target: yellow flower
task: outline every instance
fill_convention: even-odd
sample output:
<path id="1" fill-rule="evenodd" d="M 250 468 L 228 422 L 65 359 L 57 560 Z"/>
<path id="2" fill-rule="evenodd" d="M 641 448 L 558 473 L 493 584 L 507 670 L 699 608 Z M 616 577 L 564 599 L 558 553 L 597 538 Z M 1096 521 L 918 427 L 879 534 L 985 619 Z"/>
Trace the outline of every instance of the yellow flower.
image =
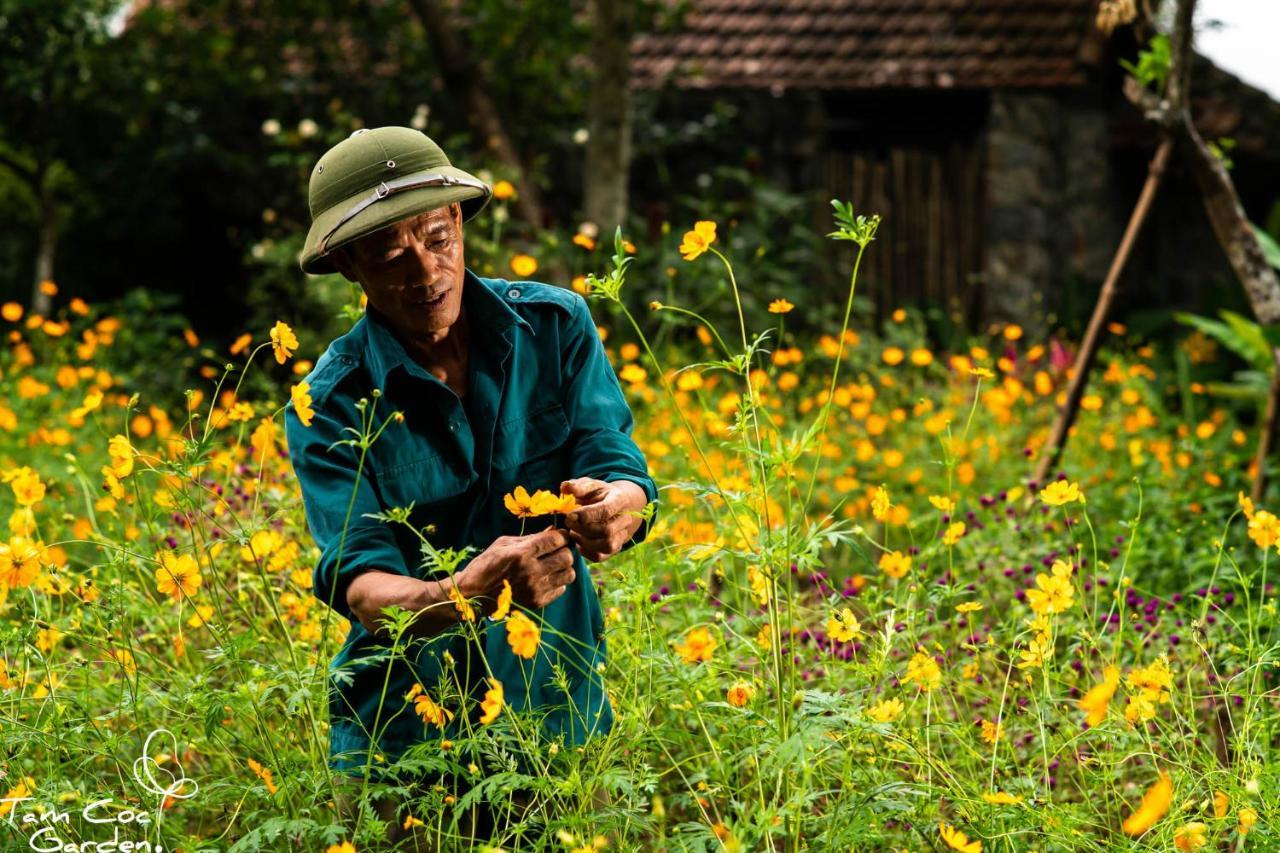
<path id="1" fill-rule="evenodd" d="M 176 601 L 194 596 L 202 584 L 202 579 L 197 561 L 189 554 L 177 554 L 171 551 L 163 551 L 156 554 L 162 565 L 155 570 L 154 575 L 159 593 L 169 595 Z"/>
<path id="2" fill-rule="evenodd" d="M 997 791 L 983 794 L 983 799 L 989 803 L 999 805 L 1013 805 L 1020 804 L 1024 801 L 1023 797 L 1003 792 Z"/>
<path id="3" fill-rule="evenodd" d="M 1085 498 L 1078 485 L 1078 484 L 1063 480 L 1058 480 L 1051 483 L 1040 492 L 1039 497 L 1044 503 L 1050 506 L 1059 506 L 1078 501 L 1084 504 Z"/>
<path id="4" fill-rule="evenodd" d="M 827 632 L 834 640 L 841 642 L 849 642 L 862 634 L 860 624 L 849 607 L 844 607 L 840 612 L 829 617 L 826 624 Z"/>
<path id="5" fill-rule="evenodd" d="M 1041 615 L 1065 612 L 1073 603 L 1074 589 L 1071 583 L 1072 566 L 1063 560 L 1055 560 L 1051 569 L 1052 575 L 1038 573 L 1036 577 L 1037 589 L 1027 589 L 1026 595 L 1028 603 L 1034 612 Z"/>
<path id="6" fill-rule="evenodd" d="M 489 616 L 495 621 L 499 621 L 507 618 L 510 612 L 513 594 L 512 588 L 508 580 L 504 579 L 502 584 L 502 588 L 499 594 L 495 611 Z"/>
<path id="7" fill-rule="evenodd" d="M 1258 814 L 1256 810 L 1251 807 L 1242 807 L 1238 813 L 1238 832 L 1242 835 L 1247 835 L 1258 821 Z"/>
<path id="8" fill-rule="evenodd" d="M 1258 546 L 1265 549 L 1277 544 L 1280 539 L 1280 519 L 1267 510 L 1258 510 L 1248 519 L 1248 535 Z"/>
<path id="9" fill-rule="evenodd" d="M 489 676 L 487 680 L 490 685 L 481 704 L 483 713 L 479 720 L 483 724 L 488 724 L 494 721 L 502 710 L 504 694 L 501 682 Z"/>
<path id="10" fill-rule="evenodd" d="M 1046 633 L 1040 632 L 1028 642 L 1028 647 L 1020 652 L 1021 661 L 1017 664 L 1020 669 L 1026 669 L 1043 666 L 1048 658 L 1052 656 L 1052 644 L 1050 636 Z"/>
<path id="11" fill-rule="evenodd" d="M 939 826 L 940 837 L 951 849 L 965 853 L 981 853 L 982 845 L 980 840 L 970 841 L 966 835 L 949 824 L 944 823 Z"/>
<path id="12" fill-rule="evenodd" d="M 905 705 L 897 698 L 883 700 L 865 710 L 866 716 L 877 722 L 888 723 L 898 718 L 905 711 Z"/>
<path id="13" fill-rule="evenodd" d="M 913 365 L 922 367 L 927 366 L 933 362 L 933 354 L 928 349 L 918 348 L 912 351 L 910 358 Z"/>
<path id="14" fill-rule="evenodd" d="M 511 199 L 517 194 L 514 185 L 510 182 L 506 180 L 500 180 L 492 187 L 492 194 L 495 199 L 503 201 Z"/>
<path id="15" fill-rule="evenodd" d="M 350 841 L 344 841 L 340 844 L 329 845 L 325 853 L 356 853 L 356 849 Z"/>
<path id="16" fill-rule="evenodd" d="M 284 364 L 294 353 L 299 344 L 297 339 L 292 329 L 282 321 L 278 321 L 269 332 L 276 361 L 280 364 Z"/>
<path id="17" fill-rule="evenodd" d="M 948 514 L 953 513 L 956 507 L 955 501 L 949 497 L 945 496 L 935 496 L 929 496 L 929 501 L 938 511 Z"/>
<path id="18" fill-rule="evenodd" d="M 639 365 L 632 363 L 627 363 L 619 372 L 619 378 L 631 385 L 636 385 L 645 381 L 647 377 L 647 371 Z"/>
<path id="19" fill-rule="evenodd" d="M 963 614 L 966 614 L 979 611 L 983 609 L 983 604 L 976 602 L 964 602 L 956 605 L 956 611 Z"/>
<path id="20" fill-rule="evenodd" d="M 882 359 L 888 366 L 895 366 L 901 363 L 905 357 L 903 350 L 895 346 L 892 346 L 885 349 L 882 354 Z"/>
<path id="21" fill-rule="evenodd" d="M 14 471 L 9 480 L 11 488 L 18 503 L 23 506 L 31 506 L 43 500 L 45 493 L 45 487 L 37 473 L 29 467 L 23 466 Z"/>
<path id="22" fill-rule="evenodd" d="M 1208 826 L 1202 822 L 1195 821 L 1186 823 L 1177 830 L 1174 837 L 1175 845 L 1179 850 L 1192 851 L 1200 849 L 1208 843 Z"/>
<path id="23" fill-rule="evenodd" d="M 1239 504 L 1247 519 L 1253 519 L 1255 508 L 1252 500 L 1241 491 L 1238 491 L 1238 500 Z"/>
<path id="24" fill-rule="evenodd" d="M 527 254 L 520 253 L 513 256 L 510 262 L 510 267 L 513 273 L 521 278 L 526 278 L 534 274 L 538 268 L 538 263 L 535 258 Z"/>
<path id="25" fill-rule="evenodd" d="M 300 421 L 305 426 L 310 426 L 315 413 L 311 407 L 312 398 L 309 392 L 310 384 L 304 381 L 292 386 L 291 391 L 291 398 Z"/>
<path id="26" fill-rule="evenodd" d="M 132 472 L 133 466 L 133 458 L 136 452 L 131 445 L 127 436 L 120 434 L 112 437 L 108 444 L 108 452 L 110 459 L 110 466 L 113 473 L 117 478 L 124 478 Z"/>
<path id="27" fill-rule="evenodd" d="M 693 230 L 685 233 L 679 250 L 683 258 L 687 261 L 692 261 L 707 251 L 716 240 L 716 225 L 714 221 L 697 221 Z"/>
<path id="28" fill-rule="evenodd" d="M 706 627 L 697 627 L 688 632 L 682 642 L 676 646 L 676 650 L 686 663 L 693 664 L 701 661 L 705 662 L 710 660 L 712 653 L 718 642 Z"/>
<path id="29" fill-rule="evenodd" d="M 881 555 L 878 566 L 883 572 L 893 578 L 900 579 L 908 573 L 911 567 L 912 557 L 899 551 L 891 551 Z"/>
<path id="30" fill-rule="evenodd" d="M 1229 807 L 1230 803 L 1228 795 L 1222 790 L 1216 790 L 1213 798 L 1214 816 L 1218 820 L 1226 817 L 1229 811 Z"/>
<path id="31" fill-rule="evenodd" d="M 891 505 L 889 496 L 884 486 L 880 484 L 875 491 L 871 503 L 873 515 L 877 521 L 883 521 L 887 518 Z"/>
<path id="32" fill-rule="evenodd" d="M 520 610 L 511 613 L 506 621 L 507 639 L 513 653 L 522 658 L 529 659 L 535 657 L 540 640 L 540 628 Z"/>
<path id="33" fill-rule="evenodd" d="M 964 535 L 966 528 L 965 523 L 957 521 L 950 524 L 944 534 L 943 539 L 943 544 L 949 547 L 957 543 Z"/>
<path id="34" fill-rule="evenodd" d="M 16 323 L 22 318 L 24 312 L 24 308 L 20 303 L 14 302 L 7 302 L 0 309 L 0 314 L 7 322 Z"/>
<path id="35" fill-rule="evenodd" d="M 984 719 L 981 722 L 981 731 L 980 735 L 983 741 L 989 744 L 994 744 L 1003 735 L 1003 728 L 1002 724 Z"/>
<path id="36" fill-rule="evenodd" d="M 933 690 L 941 685 L 942 677 L 941 670 L 934 658 L 922 651 L 917 651 L 913 657 L 908 663 L 907 670 L 902 680 L 905 684 L 915 682 L 922 690 Z"/>
<path id="37" fill-rule="evenodd" d="M 596 244 L 594 239 L 587 234 L 581 233 L 576 233 L 572 239 L 572 243 L 588 251 L 594 250 Z"/>
<path id="38" fill-rule="evenodd" d="M 458 589 L 456 583 L 450 586 L 448 593 L 449 598 L 453 601 L 456 609 L 462 616 L 463 620 L 469 622 L 475 621 L 476 618 L 474 609 L 470 603 L 461 593 Z"/>
<path id="39" fill-rule="evenodd" d="M 1086 721 L 1090 727 L 1096 727 L 1104 721 L 1111 701 L 1119 684 L 1120 676 L 1120 669 L 1113 665 L 1108 665 L 1104 670 L 1103 681 L 1090 688 L 1077 702 L 1078 708 L 1086 713 Z"/>
<path id="40" fill-rule="evenodd" d="M 779 298 L 770 302 L 768 309 L 769 313 L 784 314 L 790 312 L 795 306 L 784 298 Z"/>
<path id="41" fill-rule="evenodd" d="M 969 371 L 970 374 L 979 378 L 993 378 L 994 374 L 990 369 L 983 367 L 972 367 Z"/>
<path id="42" fill-rule="evenodd" d="M 1168 810 L 1172 800 L 1173 788 L 1171 780 L 1167 774 L 1162 771 L 1158 780 L 1145 793 L 1138 808 L 1122 824 L 1123 831 L 1128 835 L 1137 836 L 1144 833 L 1160 820 Z"/>
<path id="43" fill-rule="evenodd" d="M 252 341 L 252 335 L 249 333 L 243 333 L 234 340 L 229 349 L 229 353 L 234 356 L 238 355 L 246 349 Z"/>
<path id="44" fill-rule="evenodd" d="M 732 706 L 741 708 L 748 704 L 755 693 L 755 688 L 750 684 L 740 680 L 728 688 L 726 695 L 727 700 Z"/>

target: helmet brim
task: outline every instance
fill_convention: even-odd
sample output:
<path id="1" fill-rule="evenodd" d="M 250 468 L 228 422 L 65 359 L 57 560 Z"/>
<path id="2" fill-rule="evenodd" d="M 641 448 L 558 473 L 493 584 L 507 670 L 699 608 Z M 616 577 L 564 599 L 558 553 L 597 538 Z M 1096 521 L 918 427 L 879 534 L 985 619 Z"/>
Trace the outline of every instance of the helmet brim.
<path id="1" fill-rule="evenodd" d="M 486 183 L 483 190 L 473 186 L 427 186 L 395 193 L 379 199 L 333 230 L 350 209 L 369 196 L 372 188 L 336 203 L 316 217 L 309 230 L 303 250 L 299 257 L 299 265 L 304 272 L 314 275 L 332 274 L 338 272 L 327 256 L 333 250 L 377 231 L 403 219 L 460 202 L 463 222 L 470 220 L 485 207 L 492 196 L 492 189 Z M 464 171 L 453 167 L 442 167 L 417 174 L 443 174 L 478 182 L 476 178 Z"/>

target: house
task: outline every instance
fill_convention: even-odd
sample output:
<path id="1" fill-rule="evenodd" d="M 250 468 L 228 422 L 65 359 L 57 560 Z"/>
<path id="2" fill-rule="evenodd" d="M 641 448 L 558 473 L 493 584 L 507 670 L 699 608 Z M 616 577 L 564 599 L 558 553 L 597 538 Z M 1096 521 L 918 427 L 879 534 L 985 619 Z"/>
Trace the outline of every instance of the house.
<path id="1" fill-rule="evenodd" d="M 691 0 L 691 10 L 677 29 L 637 35 L 632 52 L 634 87 L 658 92 L 673 108 L 696 112 L 714 98 L 733 98 L 771 176 L 792 190 L 811 193 L 814 228 L 824 233 L 831 227 L 829 199 L 851 199 L 859 212 L 883 214 L 880 238 L 866 258 L 859 291 L 872 297 L 881 313 L 907 303 L 940 308 L 956 324 L 1009 318 L 1032 323 L 1077 318 L 1090 309 L 1141 185 L 1158 138 L 1120 91 L 1125 73 L 1117 62 L 1135 55 L 1139 46 L 1131 25 L 1106 35 L 1097 27 L 1098 0 Z M 1192 179 L 1175 165 L 1124 279 L 1122 311 L 1159 305 L 1198 308 L 1234 280 L 1208 226 Z M 1206 139 L 1231 138 L 1235 180 L 1253 221 L 1264 222 L 1280 193 L 1280 105 L 1198 56 L 1193 68 L 1193 113 Z M 830 285 L 847 275 L 847 264 L 831 263 Z"/>

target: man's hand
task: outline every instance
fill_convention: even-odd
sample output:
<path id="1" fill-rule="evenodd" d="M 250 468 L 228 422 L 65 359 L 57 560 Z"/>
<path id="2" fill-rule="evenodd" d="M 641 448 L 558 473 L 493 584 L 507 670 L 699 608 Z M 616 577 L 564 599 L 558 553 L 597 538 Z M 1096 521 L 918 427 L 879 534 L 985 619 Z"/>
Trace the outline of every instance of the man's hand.
<path id="1" fill-rule="evenodd" d="M 457 575 L 459 591 L 467 597 L 483 596 L 496 599 L 504 579 L 511 584 L 513 602 L 531 609 L 543 608 L 562 595 L 576 578 L 567 533 L 563 530 L 549 527 L 541 532 L 522 536 L 501 536 L 475 558 Z"/>
<path id="2" fill-rule="evenodd" d="M 641 525 L 643 519 L 635 513 L 642 510 L 648 503 L 647 495 L 642 487 L 628 479 L 609 482 L 587 477 L 582 477 L 562 482 L 560 488 L 562 494 L 573 494 L 577 499 L 580 507 L 564 515 L 571 539 L 586 559 L 595 562 L 602 561 L 619 552 Z"/>

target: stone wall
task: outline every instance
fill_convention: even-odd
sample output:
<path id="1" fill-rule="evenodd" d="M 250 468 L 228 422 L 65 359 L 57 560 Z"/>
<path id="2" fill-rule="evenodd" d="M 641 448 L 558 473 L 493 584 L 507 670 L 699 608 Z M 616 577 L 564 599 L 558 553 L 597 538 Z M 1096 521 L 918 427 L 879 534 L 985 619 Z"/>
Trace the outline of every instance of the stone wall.
<path id="1" fill-rule="evenodd" d="M 1015 321 L 1037 332 L 1053 324 L 1077 284 L 1101 282 L 1117 237 L 1115 208 L 1111 194 L 1106 112 L 1085 90 L 1071 93 L 993 93 L 987 133 L 987 206 L 986 259 L 983 286 L 984 315 L 991 321 Z"/>

